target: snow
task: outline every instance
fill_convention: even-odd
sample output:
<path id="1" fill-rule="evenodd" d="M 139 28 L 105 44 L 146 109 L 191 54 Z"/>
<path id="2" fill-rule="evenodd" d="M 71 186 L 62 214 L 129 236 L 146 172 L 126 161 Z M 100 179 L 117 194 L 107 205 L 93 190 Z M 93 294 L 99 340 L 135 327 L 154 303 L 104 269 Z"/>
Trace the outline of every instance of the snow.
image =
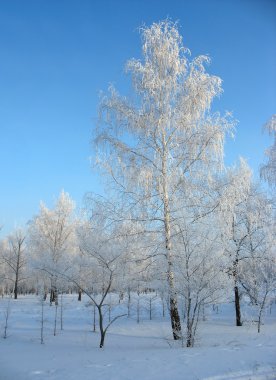
<path id="1" fill-rule="evenodd" d="M 99 332 L 92 332 L 93 324 L 92 308 L 87 306 L 87 300 L 84 296 L 81 302 L 77 302 L 77 295 L 64 295 L 64 329 L 60 331 L 60 320 L 58 320 L 58 336 L 53 336 L 55 308 L 45 303 L 45 325 L 44 344 L 40 344 L 40 318 L 41 306 L 37 296 L 20 296 L 18 300 L 10 300 L 10 316 L 8 322 L 7 339 L 2 339 L 4 328 L 4 317 L 8 302 L 7 298 L 0 299 L 0 380 L 89 380 L 93 379 L 110 380 L 172 380 L 201 380 L 243 379 L 250 380 L 276 379 L 276 305 L 273 305 L 271 313 L 267 313 L 259 335 L 255 323 L 246 323 L 241 327 L 234 327 L 234 309 L 233 304 L 220 305 L 218 314 L 210 307 L 206 313 L 206 321 L 201 321 L 198 333 L 198 339 L 194 348 L 186 348 L 172 340 L 168 317 L 162 318 L 159 307 L 155 305 L 153 320 L 149 320 L 148 311 L 145 307 L 141 312 L 141 322 L 137 325 L 134 304 L 131 318 L 124 317 L 116 321 L 108 330 L 104 349 L 99 349 Z M 121 312 L 124 305 L 119 305 L 113 313 Z M 58 313 L 60 319 L 60 309 Z"/>

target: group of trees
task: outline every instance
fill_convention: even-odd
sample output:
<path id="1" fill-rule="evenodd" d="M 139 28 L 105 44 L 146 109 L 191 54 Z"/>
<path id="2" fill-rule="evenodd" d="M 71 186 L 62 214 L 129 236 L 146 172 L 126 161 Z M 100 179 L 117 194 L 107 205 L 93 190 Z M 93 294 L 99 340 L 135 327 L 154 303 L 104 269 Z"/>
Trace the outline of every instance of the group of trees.
<path id="1" fill-rule="evenodd" d="M 237 326 L 242 326 L 241 297 L 246 297 L 253 304 L 259 306 L 259 329 L 264 308 L 276 287 L 275 246 L 272 239 L 275 234 L 275 213 L 273 200 L 253 181 L 251 172 L 245 161 L 241 159 L 237 167 L 225 169 L 223 162 L 223 147 L 226 134 L 232 134 L 235 123 L 230 114 L 211 113 L 212 100 L 222 92 L 220 78 L 207 73 L 205 67 L 209 60 L 205 55 L 190 59 L 190 52 L 184 47 L 176 25 L 167 20 L 142 29 L 143 49 L 143 61 L 131 59 L 126 67 L 132 78 L 135 95 L 131 100 L 121 96 L 112 86 L 101 100 L 99 120 L 94 139 L 97 163 L 106 176 L 109 190 L 107 199 L 90 193 L 87 197 L 85 218 L 74 214 L 74 203 L 66 193 L 62 192 L 54 208 L 50 210 L 42 203 L 39 214 L 32 219 L 26 232 L 18 231 L 1 242 L 0 263 L 0 287 L 13 290 L 16 299 L 19 285 L 22 290 L 38 289 L 42 282 L 45 295 L 50 291 L 50 302 L 58 303 L 58 293 L 70 289 L 87 294 L 98 313 L 102 348 L 107 329 L 121 314 L 104 323 L 103 312 L 108 294 L 112 292 L 130 300 L 132 292 L 150 288 L 156 290 L 162 299 L 166 298 L 174 340 L 185 339 L 187 347 L 193 346 L 200 313 L 204 310 L 205 305 L 217 303 L 233 294 Z M 275 186 L 275 143 L 267 153 L 268 163 L 262 167 L 261 176 Z M 275 134 L 275 117 L 268 125 L 268 130 Z M 181 316 L 180 303 L 184 306 Z"/>

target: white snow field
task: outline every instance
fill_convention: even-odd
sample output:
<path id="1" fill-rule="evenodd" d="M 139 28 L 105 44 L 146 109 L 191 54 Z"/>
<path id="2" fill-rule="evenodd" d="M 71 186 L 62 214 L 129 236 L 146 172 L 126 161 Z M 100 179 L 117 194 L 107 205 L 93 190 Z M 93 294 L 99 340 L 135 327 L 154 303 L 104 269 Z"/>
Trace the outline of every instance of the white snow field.
<path id="1" fill-rule="evenodd" d="M 234 327 L 234 304 L 220 305 L 217 313 L 211 306 L 206 312 L 206 320 L 200 323 L 197 342 L 194 348 L 181 347 L 181 344 L 173 342 L 168 317 L 162 318 L 160 305 L 154 304 L 153 319 L 149 321 L 149 313 L 146 307 L 141 310 L 141 321 L 137 325 L 136 316 L 136 306 L 133 300 L 131 318 L 124 317 L 116 321 L 108 330 L 104 349 L 99 348 L 99 333 L 92 331 L 93 327 L 92 306 L 88 307 L 86 297 L 79 303 L 76 295 L 64 295 L 63 327 L 60 331 L 60 309 L 58 309 L 57 336 L 53 336 L 55 307 L 45 303 L 45 319 L 44 344 L 40 344 L 40 329 L 41 307 L 37 296 L 32 295 L 20 296 L 18 300 L 10 300 L 10 315 L 8 320 L 7 339 L 3 339 L 8 298 L 0 298 L 0 380 L 150 380 L 190 380 L 203 379 L 207 380 L 238 379 L 255 380 L 276 379 L 276 307 L 274 303 L 271 312 L 266 313 L 259 335 L 255 323 L 246 322 L 242 327 Z M 125 306 L 121 304 L 114 309 L 113 314 L 120 313 Z M 145 305 L 147 296 L 143 296 Z M 250 320 L 249 311 L 246 318 Z"/>

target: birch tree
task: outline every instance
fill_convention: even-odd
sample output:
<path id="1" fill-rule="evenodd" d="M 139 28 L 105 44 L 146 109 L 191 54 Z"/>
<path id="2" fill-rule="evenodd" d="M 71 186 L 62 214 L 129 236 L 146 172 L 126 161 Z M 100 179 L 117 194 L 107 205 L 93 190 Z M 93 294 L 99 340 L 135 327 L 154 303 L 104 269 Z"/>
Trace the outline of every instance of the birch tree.
<path id="1" fill-rule="evenodd" d="M 267 149 L 265 153 L 267 157 L 267 161 L 266 164 L 263 164 L 260 172 L 262 180 L 263 179 L 270 185 L 274 187 L 276 187 L 276 115 L 275 113 L 267 123 L 266 123 L 264 128 L 268 131 L 269 134 L 273 136 L 274 140 L 272 146 Z"/>
<path id="2" fill-rule="evenodd" d="M 83 222 L 78 228 L 78 236 L 80 255 L 74 258 L 78 263 L 77 267 L 81 265 L 86 281 L 80 280 L 78 269 L 72 265 L 70 270 L 63 275 L 66 278 L 85 294 L 86 294 L 97 311 L 100 335 L 100 342 L 99 347 L 103 349 L 107 331 L 114 321 L 128 314 L 120 314 L 111 317 L 111 292 L 117 289 L 121 279 L 124 266 L 126 262 L 127 250 L 124 249 L 124 245 L 117 231 L 107 226 L 105 216 L 92 217 L 90 221 Z M 108 322 L 104 321 L 107 309 L 109 313 L 109 318 Z"/>
<path id="3" fill-rule="evenodd" d="M 249 297 L 253 306 L 258 309 L 258 332 L 260 332 L 261 321 L 263 313 L 272 296 L 276 289 L 276 262 L 275 239 L 276 227 L 271 200 L 266 197 L 256 186 L 252 186 L 251 195 L 247 203 L 247 209 L 245 217 L 245 230 L 247 231 L 246 248 L 247 254 L 242 261 L 238 272 L 239 282 L 242 288 Z"/>
<path id="4" fill-rule="evenodd" d="M 6 264 L 6 268 L 5 279 L 10 281 L 13 285 L 14 299 L 17 299 L 18 295 L 19 286 L 20 282 L 24 280 L 23 274 L 26 266 L 25 246 L 26 234 L 20 229 L 15 230 L 7 239 L 5 246 L 1 255 L 0 260 Z"/>
<path id="5" fill-rule="evenodd" d="M 271 202 L 261 190 L 257 184 L 253 183 L 252 178 L 252 173 L 246 162 L 241 159 L 239 168 L 229 169 L 227 176 L 229 184 L 221 194 L 222 219 L 221 224 L 223 241 L 226 258 L 226 271 L 233 281 L 236 321 L 236 326 L 242 326 L 241 299 L 242 292 L 245 289 L 245 268 L 253 268 L 259 260 L 260 266 L 271 244 L 271 239 L 267 231 L 273 227 L 273 216 Z M 246 273 L 249 275 L 249 269 Z"/>
<path id="6" fill-rule="evenodd" d="M 219 302 L 222 298 L 225 287 L 225 277 L 223 273 L 223 250 L 218 238 L 219 228 L 216 228 L 217 222 L 217 218 L 213 215 L 206 220 L 191 224 L 185 224 L 184 220 L 179 227 L 179 232 L 176 237 L 178 270 L 176 271 L 177 285 L 180 293 L 184 299 L 185 305 L 185 343 L 186 347 L 193 347 L 195 342 L 200 313 L 204 311 L 204 307 L 209 304 L 213 304 Z"/>
<path id="7" fill-rule="evenodd" d="M 228 114 L 222 116 L 218 113 L 211 113 L 210 109 L 213 99 L 222 93 L 221 79 L 206 72 L 205 67 L 211 60 L 206 56 L 199 56 L 190 60 L 190 52 L 184 46 L 176 24 L 166 20 L 141 29 L 143 60 L 132 59 L 127 62 L 126 71 L 131 74 L 134 93 L 132 100 L 122 96 L 111 86 L 108 94 L 101 98 L 99 124 L 94 142 L 97 150 L 97 162 L 108 175 L 110 184 L 127 206 L 127 214 L 129 218 L 144 223 L 146 230 L 159 232 L 165 259 L 163 263 L 169 295 L 169 305 L 172 333 L 175 340 L 181 339 L 181 327 L 175 283 L 173 234 L 175 203 L 180 189 L 196 193 L 196 184 L 199 179 L 206 178 L 222 166 L 224 138 L 226 132 L 232 129 L 233 123 Z"/>
<path id="8" fill-rule="evenodd" d="M 71 199 L 68 194 L 62 191 L 53 209 L 49 209 L 42 203 L 40 207 L 40 213 L 38 216 L 34 217 L 30 224 L 30 246 L 33 252 L 33 256 L 34 266 L 38 269 L 43 270 L 50 275 L 50 288 L 51 292 L 50 297 L 50 303 L 57 302 L 58 289 L 60 277 L 56 273 L 62 273 L 67 266 L 67 258 L 74 253 L 75 245 L 75 221 L 73 215 L 74 207 L 74 203 Z"/>
<path id="9" fill-rule="evenodd" d="M 254 257 L 249 262 L 245 263 L 241 269 L 240 274 L 240 279 L 241 283 L 247 294 L 253 302 L 253 304 L 257 309 L 257 325 L 258 333 L 260 333 L 262 318 L 265 309 L 269 303 L 275 300 L 276 282 L 276 259 L 275 255 L 266 255 L 261 258 L 262 259 Z"/>

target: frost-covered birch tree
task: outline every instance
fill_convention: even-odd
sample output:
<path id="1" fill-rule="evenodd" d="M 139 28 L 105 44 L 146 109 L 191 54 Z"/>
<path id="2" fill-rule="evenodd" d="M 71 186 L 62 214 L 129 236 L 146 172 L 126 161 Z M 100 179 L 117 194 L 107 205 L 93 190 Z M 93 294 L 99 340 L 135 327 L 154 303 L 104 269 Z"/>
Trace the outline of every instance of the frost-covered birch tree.
<path id="1" fill-rule="evenodd" d="M 218 224 L 218 220 L 214 214 L 210 214 L 209 218 L 201 219 L 197 222 L 190 224 L 185 222 L 189 219 L 189 216 L 179 224 L 179 230 L 175 238 L 175 244 L 177 248 L 176 258 L 178 265 L 176 272 L 177 284 L 179 294 L 183 297 L 185 308 L 185 334 L 183 334 L 186 347 L 193 347 L 195 342 L 196 334 L 200 316 L 206 305 L 219 302 L 222 298 L 226 285 L 226 280 L 223 271 L 223 250 L 218 237 L 219 231 Z"/>
<path id="2" fill-rule="evenodd" d="M 58 274 L 63 272 L 66 268 L 68 264 L 68 257 L 73 254 L 76 246 L 75 235 L 75 220 L 73 215 L 74 207 L 74 203 L 68 194 L 62 191 L 53 209 L 49 209 L 42 203 L 40 207 L 40 214 L 32 219 L 30 224 L 29 235 L 29 243 L 33 258 L 33 266 L 49 274 L 50 282 L 50 302 L 57 302 L 58 289 L 60 276 Z"/>
<path id="3" fill-rule="evenodd" d="M 126 264 L 127 251 L 124 243 L 120 236 L 119 231 L 109 226 L 105 217 L 99 214 L 91 217 L 91 221 L 83 221 L 78 227 L 78 238 L 80 255 L 75 257 L 75 261 L 78 263 L 77 268 L 81 266 L 85 277 L 86 281 L 80 280 L 78 269 L 74 266 L 64 274 L 64 277 L 74 284 L 79 289 L 88 296 L 98 313 L 98 321 L 100 333 L 100 348 L 104 348 L 105 339 L 108 328 L 119 318 L 127 314 L 119 314 L 111 317 L 111 293 L 121 286 L 119 284 L 122 278 L 123 268 Z M 107 309 L 109 314 L 109 318 L 108 323 L 105 319 Z"/>
<path id="4" fill-rule="evenodd" d="M 178 197 L 178 191 L 184 188 L 186 192 L 194 192 L 193 201 L 196 197 L 196 184 L 199 179 L 206 178 L 222 166 L 224 138 L 226 132 L 233 127 L 231 118 L 210 111 L 212 100 L 222 93 L 221 79 L 206 72 L 205 67 L 211 60 L 206 56 L 201 56 L 191 59 L 189 50 L 184 47 L 176 24 L 166 20 L 141 29 L 143 60 L 132 59 L 127 62 L 126 71 L 131 74 L 135 94 L 132 99 L 120 96 L 112 86 L 109 90 L 109 94 L 102 97 L 100 107 L 100 117 L 95 139 L 97 151 L 97 162 L 108 174 L 118 195 L 127 206 L 127 217 L 144 223 L 145 229 L 159 233 L 164 258 L 163 269 L 166 274 L 167 286 L 169 294 L 169 306 L 173 338 L 176 340 L 181 338 L 181 324 L 178 309 L 177 292 L 175 287 L 174 252 L 172 237 L 174 222 L 175 201 Z"/>
<path id="5" fill-rule="evenodd" d="M 242 288 L 249 297 L 253 306 L 258 309 L 258 333 L 260 330 L 262 315 L 266 307 L 273 297 L 273 293 L 276 289 L 276 260 L 275 239 L 276 227 L 271 200 L 261 193 L 259 187 L 252 186 L 249 198 L 246 207 L 246 211 L 244 221 L 244 228 L 247 232 L 246 245 L 246 254 L 241 263 L 238 273 L 238 278 Z"/>
<path id="6" fill-rule="evenodd" d="M 12 234 L 7 237 L 6 241 L 5 247 L 0 255 L 0 260 L 6 264 L 6 272 L 4 278 L 12 283 L 14 296 L 14 299 L 17 299 L 20 282 L 24 280 L 23 274 L 26 267 L 26 258 L 25 251 L 26 247 L 25 243 L 26 237 L 26 233 L 21 229 L 16 229 Z"/>
<path id="7" fill-rule="evenodd" d="M 242 158 L 238 167 L 228 169 L 227 177 L 227 184 L 222 190 L 220 195 L 221 201 L 221 213 L 222 221 L 221 225 L 222 229 L 222 237 L 226 259 L 228 263 L 226 263 L 226 271 L 233 281 L 234 298 L 236 321 L 236 326 L 242 326 L 241 308 L 240 301 L 241 296 L 240 292 L 239 273 L 240 264 L 244 257 L 247 257 L 247 244 L 248 232 L 245 227 L 246 213 L 246 206 L 249 197 L 252 177 L 252 173 L 246 162 Z"/>
<path id="8" fill-rule="evenodd" d="M 276 187 L 276 114 L 274 114 L 271 118 L 265 125 L 264 127 L 269 133 L 274 138 L 273 145 L 267 149 L 265 153 L 267 157 L 267 161 L 266 164 L 263 164 L 260 172 L 262 180 L 263 178 L 270 185 L 274 187 Z"/>
<path id="9" fill-rule="evenodd" d="M 242 269 L 240 273 L 240 280 L 247 294 L 250 298 L 254 306 L 257 310 L 257 326 L 258 332 L 260 332 L 263 314 L 265 309 L 269 303 L 275 300 L 276 282 L 276 259 L 275 255 L 266 254 L 261 257 L 263 258 L 257 258 L 253 257 L 250 261 L 244 264 Z"/>
<path id="10" fill-rule="evenodd" d="M 271 246 L 271 233 L 267 232 L 273 228 L 273 214 L 270 200 L 265 195 L 257 185 L 253 183 L 251 171 L 245 161 L 241 159 L 240 166 L 229 170 L 227 175 L 229 184 L 224 189 L 221 194 L 222 219 L 221 224 L 223 241 L 226 258 L 226 270 L 233 281 L 236 321 L 237 326 L 242 326 L 241 300 L 241 296 L 246 288 L 246 282 L 249 281 L 250 273 L 249 269 L 259 264 L 261 266 Z M 252 289 L 249 295 L 252 296 Z M 258 291 L 257 286 L 254 290 Z"/>

